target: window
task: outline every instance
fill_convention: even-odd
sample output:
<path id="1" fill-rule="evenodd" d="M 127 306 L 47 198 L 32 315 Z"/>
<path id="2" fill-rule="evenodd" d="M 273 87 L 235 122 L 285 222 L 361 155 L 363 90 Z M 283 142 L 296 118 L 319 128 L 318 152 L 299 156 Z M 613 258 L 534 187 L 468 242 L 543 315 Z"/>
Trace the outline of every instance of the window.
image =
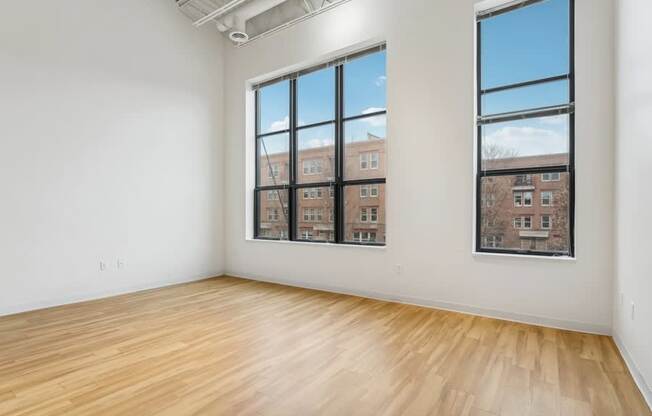
<path id="1" fill-rule="evenodd" d="M 360 198 L 377 198 L 379 194 L 379 188 L 377 184 L 373 185 L 364 185 L 360 186 Z"/>
<path id="2" fill-rule="evenodd" d="M 574 0 L 556 0 L 536 1 L 523 0 L 508 3 L 477 13 L 477 52 L 476 176 L 476 250 L 502 253 L 574 256 L 574 120 L 575 108 L 574 85 L 574 29 L 573 24 Z M 532 230 L 532 216 L 513 215 L 512 208 L 532 207 L 539 193 L 541 207 L 555 207 L 541 217 L 541 229 L 550 229 L 554 221 L 555 233 L 522 230 Z M 502 235 L 501 246 L 493 245 L 493 237 Z M 541 183 L 546 183 L 546 190 L 541 190 Z"/>
<path id="3" fill-rule="evenodd" d="M 549 215 L 542 215 L 541 218 L 541 228 L 545 230 L 547 230 L 551 228 L 551 216 Z"/>
<path id="4" fill-rule="evenodd" d="M 484 247 L 493 248 L 501 248 L 502 246 L 502 236 L 491 235 L 489 236 L 485 236 L 484 239 Z"/>
<path id="5" fill-rule="evenodd" d="M 544 182 L 550 182 L 559 181 L 560 179 L 560 173 L 558 172 L 555 172 L 551 173 L 543 173 L 541 176 L 541 180 Z"/>
<path id="6" fill-rule="evenodd" d="M 322 173 L 322 161 L 320 160 L 304 160 L 303 163 L 303 171 L 304 175 L 317 175 Z"/>
<path id="7" fill-rule="evenodd" d="M 322 221 L 322 209 L 316 208 L 304 208 L 303 213 L 303 220 L 307 222 L 315 222 Z"/>
<path id="8" fill-rule="evenodd" d="M 376 233 L 374 232 L 360 231 L 362 232 L 354 232 L 353 235 L 353 241 L 356 242 L 372 242 L 376 241 Z"/>
<path id="9" fill-rule="evenodd" d="M 532 205 L 532 192 L 514 192 L 514 206 L 517 207 L 531 207 Z"/>
<path id="10" fill-rule="evenodd" d="M 360 211 L 360 222 L 366 223 L 369 219 L 368 213 L 368 209 L 366 208 L 361 208 Z"/>
<path id="11" fill-rule="evenodd" d="M 303 198 L 306 199 L 321 199 L 322 197 L 322 188 L 304 188 L 303 191 Z"/>
<path id="12" fill-rule="evenodd" d="M 531 229 L 532 225 L 532 220 L 531 216 L 523 216 L 521 217 L 515 217 L 514 220 L 514 228 L 517 229 Z"/>
<path id="13" fill-rule="evenodd" d="M 279 219 L 279 210 L 276 208 L 268 208 L 267 211 L 267 217 L 268 221 L 278 221 Z"/>
<path id="14" fill-rule="evenodd" d="M 553 196 L 553 192 L 551 191 L 542 191 L 541 194 L 541 206 L 546 207 L 548 207 L 552 206 Z"/>
<path id="15" fill-rule="evenodd" d="M 254 238 L 301 240 L 341 243 L 385 244 L 385 202 L 386 95 L 385 46 L 381 45 L 314 68 L 310 68 L 255 86 L 256 104 L 256 182 L 254 202 Z M 278 221 L 268 221 L 267 208 L 278 208 Z M 361 207 L 362 200 L 373 203 L 374 207 Z M 364 223 L 374 231 L 361 230 L 359 224 Z M 261 198 L 260 192 L 267 192 L 267 198 Z M 282 196 L 273 196 L 274 191 Z"/>

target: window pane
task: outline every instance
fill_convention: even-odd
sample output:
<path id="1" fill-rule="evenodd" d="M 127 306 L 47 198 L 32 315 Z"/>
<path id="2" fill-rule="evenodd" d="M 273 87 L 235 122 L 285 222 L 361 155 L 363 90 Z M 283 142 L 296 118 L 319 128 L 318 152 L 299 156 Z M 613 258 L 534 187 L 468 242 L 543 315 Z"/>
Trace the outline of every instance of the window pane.
<path id="1" fill-rule="evenodd" d="M 297 125 L 302 126 L 335 119 L 335 75 L 334 68 L 331 67 L 304 75 L 298 78 L 297 83 Z"/>
<path id="2" fill-rule="evenodd" d="M 480 21 L 481 22 L 482 86 L 483 89 L 569 73 L 569 0 L 548 0 Z"/>
<path id="3" fill-rule="evenodd" d="M 288 239 L 288 190 L 273 190 L 271 191 L 261 191 L 257 192 L 258 204 L 258 213 L 259 223 L 257 229 L 257 237 L 279 239 L 285 240 Z"/>
<path id="4" fill-rule="evenodd" d="M 544 182 L 541 174 L 482 177 L 481 187 L 481 233 L 480 237 L 482 248 L 500 248 L 516 250 L 528 250 L 569 254 L 569 182 L 567 173 L 562 173 L 558 182 Z M 515 194 L 532 194 L 530 204 L 515 204 Z M 544 206 L 541 202 L 543 193 L 549 193 L 553 196 L 551 206 Z"/>
<path id="5" fill-rule="evenodd" d="M 569 101 L 569 84 L 567 80 L 564 80 L 514 89 L 487 94 L 482 95 L 482 115 L 487 115 L 526 110 L 530 109 L 567 104 Z"/>
<path id="6" fill-rule="evenodd" d="M 482 170 L 525 168 L 534 167 L 564 165 L 569 163 L 568 153 L 569 133 L 569 118 L 568 115 L 545 117 L 482 125 Z"/>
<path id="7" fill-rule="evenodd" d="M 349 121 L 344 124 L 344 176 L 345 180 L 377 178 L 385 178 L 386 154 L 386 115 L 376 116 Z"/>
<path id="8" fill-rule="evenodd" d="M 344 64 L 344 111 L 345 117 L 349 117 L 357 115 L 370 113 L 385 110 L 386 106 L 386 55 L 385 50 L 358 58 Z"/>
<path id="9" fill-rule="evenodd" d="M 289 183 L 289 135 L 285 133 L 263 137 L 258 139 L 258 182 L 259 186 L 265 186 L 285 184 Z"/>
<path id="10" fill-rule="evenodd" d="M 376 184 L 372 185 L 354 185 L 344 187 L 344 239 L 346 242 L 379 243 L 385 243 L 385 184 Z M 366 193 L 359 188 L 363 187 L 369 187 L 371 186 L 377 187 L 377 197 L 360 197 Z"/>
<path id="11" fill-rule="evenodd" d="M 321 187 L 319 188 L 301 188 L 297 190 L 297 217 L 296 238 L 300 240 L 319 241 L 334 241 L 334 193 L 330 192 L 330 187 Z"/>
<path id="12" fill-rule="evenodd" d="M 307 183 L 326 182 L 334 180 L 335 165 L 334 132 L 334 124 L 299 130 L 297 136 L 298 155 L 297 166 L 297 175 L 298 183 Z"/>
<path id="13" fill-rule="evenodd" d="M 263 134 L 288 129 L 289 127 L 289 81 L 283 81 L 260 89 L 258 92 L 259 117 L 258 118 L 258 134 Z"/>

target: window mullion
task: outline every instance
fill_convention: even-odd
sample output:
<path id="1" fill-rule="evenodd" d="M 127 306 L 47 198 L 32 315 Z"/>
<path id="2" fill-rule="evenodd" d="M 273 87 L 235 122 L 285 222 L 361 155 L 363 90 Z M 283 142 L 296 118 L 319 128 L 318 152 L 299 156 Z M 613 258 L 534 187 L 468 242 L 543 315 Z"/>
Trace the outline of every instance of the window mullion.
<path id="1" fill-rule="evenodd" d="M 344 148 L 343 135 L 343 64 L 336 65 L 335 74 L 336 78 L 335 87 L 335 144 L 335 184 L 334 217 L 335 239 L 336 243 L 341 243 L 344 239 L 344 190 L 342 182 L 343 172 L 343 152 Z"/>
<path id="2" fill-rule="evenodd" d="M 297 108 L 296 103 L 297 94 L 296 93 L 296 79 L 290 80 L 289 119 L 289 153 L 290 164 L 289 181 L 290 185 L 288 191 L 288 240 L 291 241 L 295 240 L 295 231 L 297 214 L 296 211 L 296 187 L 297 163 L 296 123 L 297 125 L 296 112 Z"/>

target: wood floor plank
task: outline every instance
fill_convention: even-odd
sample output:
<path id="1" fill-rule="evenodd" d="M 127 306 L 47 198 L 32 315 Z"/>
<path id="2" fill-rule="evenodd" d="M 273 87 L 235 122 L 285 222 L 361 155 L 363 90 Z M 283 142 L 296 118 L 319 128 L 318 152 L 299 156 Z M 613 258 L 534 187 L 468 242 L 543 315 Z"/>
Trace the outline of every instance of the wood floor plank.
<path id="1" fill-rule="evenodd" d="M 614 415 L 651 416 L 611 338 L 534 326 L 420 307 L 226 277 L 14 315 L 0 318 L 0 416 L 38 415 L 251 415 L 427 415 L 486 416 L 509 415 Z"/>

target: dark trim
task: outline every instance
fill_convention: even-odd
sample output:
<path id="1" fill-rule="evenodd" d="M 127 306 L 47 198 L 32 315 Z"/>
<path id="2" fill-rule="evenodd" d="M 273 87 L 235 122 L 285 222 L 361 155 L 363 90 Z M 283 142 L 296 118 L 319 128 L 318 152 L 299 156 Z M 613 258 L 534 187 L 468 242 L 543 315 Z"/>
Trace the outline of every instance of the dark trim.
<path id="1" fill-rule="evenodd" d="M 476 79 L 477 120 L 476 125 L 477 130 L 476 167 L 476 225 L 475 251 L 481 253 L 518 254 L 553 257 L 575 257 L 575 251 L 575 107 L 575 27 L 574 0 L 569 0 L 569 31 L 570 35 L 569 44 L 569 74 L 562 75 L 481 90 L 482 67 L 481 60 L 482 54 L 481 23 L 483 19 L 495 16 L 537 3 L 543 0 L 527 0 L 520 3 L 485 13 L 478 14 L 476 25 Z M 551 173 L 555 172 L 567 173 L 569 190 L 569 247 L 568 252 L 553 252 L 530 250 L 487 248 L 482 248 L 482 181 L 483 177 Z M 482 170 L 482 125 L 530 118 L 551 116 L 561 114 L 569 114 L 569 165 L 512 169 Z M 565 105 L 546 107 L 516 112 L 505 113 L 482 117 L 482 95 L 490 93 L 533 85 L 553 82 L 568 79 L 569 89 L 569 103 Z"/>
<path id="2" fill-rule="evenodd" d="M 297 121 L 296 117 L 297 101 L 297 79 L 290 80 L 290 113 L 289 120 L 290 124 L 289 147 L 290 152 L 289 159 L 289 165 L 290 169 L 289 176 L 290 188 L 296 182 L 297 174 L 297 131 L 296 127 Z M 294 240 L 297 226 L 295 219 L 297 210 L 296 211 L 297 206 L 296 202 L 298 198 L 297 198 L 295 189 L 288 189 L 288 240 Z"/>
<path id="3" fill-rule="evenodd" d="M 251 89 L 257 90 L 273 84 L 287 80 L 294 80 L 300 76 L 331 67 L 338 67 L 345 63 L 373 53 L 380 52 L 386 49 L 386 45 L 383 41 L 383 43 L 358 51 L 353 52 L 349 54 L 336 59 L 309 67 L 300 71 L 296 71 L 272 78 L 268 80 L 253 84 Z"/>
<path id="4" fill-rule="evenodd" d="M 330 124 L 335 124 L 337 120 L 326 120 L 328 121 L 324 121 L 311 124 L 307 125 L 297 126 L 296 129 L 298 131 L 311 128 L 318 127 Z"/>
<path id="5" fill-rule="evenodd" d="M 285 130 L 280 130 L 276 131 L 263 133 L 261 134 L 257 134 L 256 137 L 257 139 L 264 138 L 271 136 L 290 133 L 290 129 L 283 129 Z"/>
<path id="6" fill-rule="evenodd" d="M 571 258 L 575 256 L 575 114 L 573 111 L 569 118 L 569 231 L 570 245 L 569 249 Z M 574 29 L 575 25 L 575 0 L 569 0 L 569 67 L 569 99 L 573 104 L 576 98 L 575 95 L 575 33 Z"/>
<path id="7" fill-rule="evenodd" d="M 374 117 L 377 116 L 384 115 L 388 112 L 386 110 L 382 110 L 376 112 L 352 116 L 345 118 L 344 118 L 342 114 L 342 121 L 345 122 L 361 119 Z"/>
<path id="8" fill-rule="evenodd" d="M 341 181 L 342 186 L 352 186 L 370 184 L 385 184 L 386 182 L 386 178 L 372 178 L 368 179 L 363 179 L 345 180 Z"/>
<path id="9" fill-rule="evenodd" d="M 480 92 L 482 95 L 494 93 L 512 89 L 515 89 L 542 84 L 567 80 L 570 78 L 568 74 L 564 74 L 535 80 L 512 84 L 495 87 L 482 90 Z"/>
<path id="10" fill-rule="evenodd" d="M 558 165 L 556 166 L 552 166 L 532 167 L 526 168 L 504 169 L 487 170 L 479 172 L 481 177 L 503 176 L 530 174 L 555 173 L 557 172 L 562 173 L 568 173 L 570 168 L 566 165 Z"/>
<path id="11" fill-rule="evenodd" d="M 572 255 L 566 252 L 543 251 L 531 250 L 503 249 L 499 248 L 483 248 L 480 252 L 484 253 L 505 254 L 530 255 L 536 256 L 555 257 L 567 257 Z"/>
<path id="12" fill-rule="evenodd" d="M 384 49 L 384 45 L 344 58 L 337 61 L 334 68 L 335 86 L 335 119 L 297 127 L 297 76 L 312 72 L 311 68 L 282 78 L 289 81 L 289 129 L 259 134 L 258 129 L 260 107 L 258 90 L 255 91 L 256 101 L 256 186 L 254 192 L 254 238 L 258 239 L 276 241 L 286 241 L 280 239 L 263 237 L 259 237 L 260 232 L 259 227 L 261 216 L 259 212 L 262 192 L 274 190 L 286 190 L 288 194 L 288 240 L 315 243 L 385 246 L 385 243 L 371 242 L 353 242 L 345 240 L 344 187 L 368 184 L 386 184 L 386 178 L 379 178 L 348 180 L 344 180 L 344 125 L 346 121 L 361 119 L 387 114 L 386 110 L 344 118 L 344 63 L 348 61 L 370 53 L 378 52 Z M 302 130 L 330 124 L 334 124 L 335 144 L 334 148 L 335 166 L 333 180 L 313 183 L 297 183 L 298 175 L 298 132 Z M 298 225 L 300 221 L 300 214 L 297 209 L 301 190 L 307 188 L 330 188 L 334 189 L 333 208 L 334 212 L 333 225 L 335 239 L 327 241 L 321 240 L 309 240 L 301 239 Z M 288 134 L 289 146 L 289 183 L 274 185 L 260 186 L 259 173 L 259 139 L 277 134 Z M 268 82 L 263 85 L 269 85 L 275 82 Z"/>
<path id="13" fill-rule="evenodd" d="M 504 122 L 534 118 L 540 118 L 558 115 L 568 114 L 574 112 L 574 104 L 572 103 L 562 105 L 536 108 L 528 110 L 502 113 L 486 116 L 478 115 L 478 119 L 477 121 L 479 125 L 483 125 Z"/>
<path id="14" fill-rule="evenodd" d="M 544 1 L 545 0 L 523 0 L 511 5 L 503 6 L 499 6 L 495 8 L 488 9 L 488 10 L 477 13 L 477 20 L 482 20 L 493 17 L 513 11 L 522 8 Z"/>

